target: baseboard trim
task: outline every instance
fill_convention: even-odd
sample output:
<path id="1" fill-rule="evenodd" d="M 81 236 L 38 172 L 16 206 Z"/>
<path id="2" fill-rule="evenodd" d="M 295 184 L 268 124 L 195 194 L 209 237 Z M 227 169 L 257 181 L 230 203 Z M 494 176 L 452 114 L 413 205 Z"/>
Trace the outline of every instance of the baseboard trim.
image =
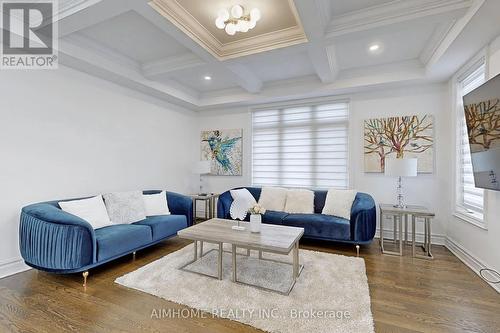
<path id="1" fill-rule="evenodd" d="M 435 245 L 443 245 L 443 247 L 446 243 L 446 236 L 438 234 L 432 234 L 431 236 L 432 244 Z M 424 239 L 424 233 L 422 232 L 416 232 L 415 236 L 416 240 L 416 242 L 421 243 L 423 243 Z M 393 237 L 393 231 L 391 230 L 384 230 L 384 238 L 392 239 Z M 376 230 L 375 238 L 380 238 L 380 229 Z M 412 240 L 412 234 L 410 230 L 408 233 L 408 240 Z M 404 234 L 403 232 L 403 236 L 404 238 Z"/>
<path id="2" fill-rule="evenodd" d="M 447 237 L 445 247 L 453 254 L 474 272 L 480 276 L 480 270 L 488 267 L 479 259 L 454 240 L 451 238 Z M 495 284 L 484 281 L 489 285 L 500 294 L 500 284 Z"/>
<path id="3" fill-rule="evenodd" d="M 1 262 L 0 263 L 0 279 L 5 277 L 19 273 L 31 269 L 31 267 L 25 264 L 23 259 L 19 258 L 15 258 L 13 259 L 5 260 Z"/>

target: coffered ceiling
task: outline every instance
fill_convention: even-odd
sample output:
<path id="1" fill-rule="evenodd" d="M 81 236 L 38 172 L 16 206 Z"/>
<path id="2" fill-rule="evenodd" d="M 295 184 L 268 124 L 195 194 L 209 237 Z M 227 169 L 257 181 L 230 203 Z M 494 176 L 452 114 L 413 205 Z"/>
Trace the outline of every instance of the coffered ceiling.
<path id="1" fill-rule="evenodd" d="M 217 108 L 271 102 L 296 98 L 330 96 L 387 86 L 448 80 L 453 73 L 500 32 L 500 1 L 494 0 L 227 0 L 60 0 L 59 31 L 60 63 L 187 108 L 200 111 Z M 239 32 L 231 37 L 215 27 L 215 19 L 220 8 L 228 8 L 237 3 L 246 8 L 259 8 L 263 16 L 254 29 L 246 33 Z"/>
<path id="2" fill-rule="evenodd" d="M 148 3 L 159 13 L 219 60 L 224 60 L 307 42 L 300 20 L 292 0 L 249 0 L 237 2 L 226 0 L 211 1 L 201 0 L 153 0 Z M 255 27 L 245 33 L 239 32 L 234 35 L 229 35 L 223 30 L 218 29 L 215 25 L 217 13 L 220 9 L 229 9 L 236 4 L 242 5 L 247 15 L 250 8 L 257 8 L 264 14 Z"/>

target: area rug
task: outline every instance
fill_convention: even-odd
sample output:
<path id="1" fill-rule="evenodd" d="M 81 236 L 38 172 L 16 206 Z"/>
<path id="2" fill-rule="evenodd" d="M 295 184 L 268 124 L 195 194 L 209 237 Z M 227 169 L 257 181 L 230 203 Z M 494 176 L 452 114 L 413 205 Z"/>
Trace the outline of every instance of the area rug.
<path id="1" fill-rule="evenodd" d="M 367 278 L 363 259 L 306 250 L 300 250 L 300 262 L 304 267 L 291 293 L 287 296 L 249 286 L 234 283 L 230 280 L 232 276 L 231 253 L 225 252 L 223 258 L 223 281 L 178 269 L 182 265 L 192 260 L 194 250 L 191 244 L 135 271 L 118 278 L 115 282 L 126 287 L 142 291 L 173 302 L 185 305 L 196 310 L 179 312 L 152 310 L 151 319 L 168 319 L 168 317 L 215 316 L 244 323 L 267 332 L 279 333 L 344 332 L 368 333 L 374 331 Z M 292 278 L 292 269 L 291 265 L 259 260 L 253 250 L 251 256 L 237 255 L 238 279 L 265 287 L 282 290 L 286 290 Z M 189 270 L 215 275 L 217 271 L 217 252 L 213 246 L 205 245 L 206 253 L 202 259 L 188 266 Z M 264 258 L 292 262 L 291 256 L 281 256 L 265 253 Z"/>

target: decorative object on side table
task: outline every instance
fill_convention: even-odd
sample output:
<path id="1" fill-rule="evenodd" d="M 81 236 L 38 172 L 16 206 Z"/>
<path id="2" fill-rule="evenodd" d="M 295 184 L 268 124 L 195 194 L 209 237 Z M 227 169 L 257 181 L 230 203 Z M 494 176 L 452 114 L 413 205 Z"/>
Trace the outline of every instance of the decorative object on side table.
<path id="1" fill-rule="evenodd" d="M 258 204 L 254 204 L 249 210 L 250 216 L 250 231 L 253 233 L 260 233 L 262 221 L 262 214 L 265 214 L 266 210 L 265 208 Z"/>
<path id="2" fill-rule="evenodd" d="M 397 204 L 393 207 L 402 209 L 406 208 L 404 200 L 403 190 L 402 185 L 402 177 L 417 177 L 417 158 L 398 159 L 388 158 L 385 161 L 385 175 L 388 176 L 398 177 L 397 196 Z"/>
<path id="3" fill-rule="evenodd" d="M 199 187 L 200 189 L 198 195 L 203 196 L 207 194 L 203 191 L 203 177 L 201 176 L 205 175 L 210 174 L 211 170 L 211 165 L 210 161 L 198 161 L 195 166 L 194 171 L 194 173 L 199 175 L 200 179 L 199 180 Z"/>

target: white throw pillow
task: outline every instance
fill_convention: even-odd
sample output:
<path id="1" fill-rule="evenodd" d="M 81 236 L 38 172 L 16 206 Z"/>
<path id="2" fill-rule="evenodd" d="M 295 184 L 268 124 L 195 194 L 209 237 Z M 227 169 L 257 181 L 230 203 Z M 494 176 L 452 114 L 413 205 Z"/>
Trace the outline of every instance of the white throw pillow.
<path id="1" fill-rule="evenodd" d="M 310 190 L 302 189 L 292 189 L 287 191 L 286 202 L 284 211 L 288 213 L 305 214 L 314 214 L 314 192 Z"/>
<path id="2" fill-rule="evenodd" d="M 75 200 L 69 201 L 62 201 L 58 203 L 62 210 L 73 215 L 77 216 L 86 221 L 95 229 L 100 228 L 107 226 L 112 225 L 110 220 L 105 206 L 101 195 L 86 199 Z"/>
<path id="3" fill-rule="evenodd" d="M 149 194 L 147 195 L 143 194 L 143 198 L 145 210 L 145 215 L 147 216 L 170 215 L 168 204 L 166 199 L 166 195 L 165 190 L 161 192 L 156 194 Z"/>
<path id="4" fill-rule="evenodd" d="M 230 209 L 230 215 L 232 219 L 236 219 L 243 220 L 247 217 L 248 210 L 256 204 L 256 201 L 252 194 L 246 189 L 239 189 L 237 190 L 230 190 L 230 193 L 233 199 Z"/>
<path id="5" fill-rule="evenodd" d="M 357 191 L 353 190 L 347 190 L 329 189 L 327 195 L 324 207 L 322 211 L 322 214 L 335 216 L 350 220 L 351 210 L 352 205 L 356 197 Z"/>
<path id="6" fill-rule="evenodd" d="M 263 187 L 261 193 L 258 203 L 266 210 L 279 211 L 283 211 L 285 207 L 287 193 L 287 189 L 278 187 Z"/>
<path id="7" fill-rule="evenodd" d="M 104 194 L 103 196 L 109 217 L 114 224 L 129 224 L 143 220 L 146 218 L 144 203 L 142 196 L 142 191 L 133 191 L 129 192 L 119 192 Z"/>

